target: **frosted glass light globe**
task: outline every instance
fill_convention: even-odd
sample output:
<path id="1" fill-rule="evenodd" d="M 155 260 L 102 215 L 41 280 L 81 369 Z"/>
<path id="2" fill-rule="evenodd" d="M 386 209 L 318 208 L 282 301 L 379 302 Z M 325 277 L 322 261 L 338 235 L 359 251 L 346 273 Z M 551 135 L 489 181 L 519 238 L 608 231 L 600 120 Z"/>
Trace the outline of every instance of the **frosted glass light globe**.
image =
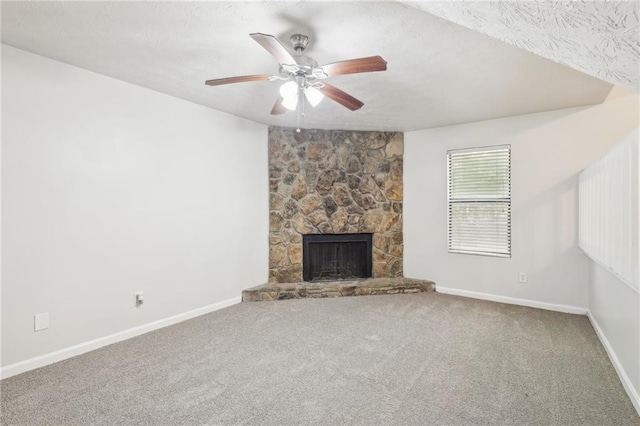
<path id="1" fill-rule="evenodd" d="M 310 104 L 314 107 L 315 107 L 321 102 L 324 97 L 324 95 L 317 89 L 311 86 L 305 88 L 305 95 Z"/>
<path id="2" fill-rule="evenodd" d="M 298 86 L 296 82 L 290 81 L 282 85 L 280 89 L 280 94 L 283 98 L 282 105 L 286 108 L 290 110 L 295 110 L 297 105 L 298 99 Z"/>

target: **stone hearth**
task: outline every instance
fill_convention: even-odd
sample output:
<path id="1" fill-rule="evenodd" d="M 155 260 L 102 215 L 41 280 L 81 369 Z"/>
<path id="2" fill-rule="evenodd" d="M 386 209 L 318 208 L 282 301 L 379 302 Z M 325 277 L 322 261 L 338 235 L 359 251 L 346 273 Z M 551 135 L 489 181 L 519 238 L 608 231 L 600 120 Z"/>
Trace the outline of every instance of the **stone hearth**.
<path id="1" fill-rule="evenodd" d="M 373 295 L 430 292 L 435 292 L 435 282 L 424 280 L 420 280 L 398 277 L 400 278 L 377 278 L 358 280 L 325 282 L 316 284 L 307 282 L 295 283 L 266 284 L 242 291 L 242 298 L 244 302 L 307 298 L 343 297 L 350 296 Z"/>
<path id="2" fill-rule="evenodd" d="M 269 284 L 303 282 L 303 251 L 302 236 L 311 234 L 373 233 L 372 262 L 373 278 L 403 277 L 403 242 L 402 221 L 403 199 L 403 134 L 399 132 L 352 131 L 334 130 L 303 130 L 298 133 L 294 129 L 270 127 L 268 140 L 269 146 L 270 219 L 269 230 Z"/>

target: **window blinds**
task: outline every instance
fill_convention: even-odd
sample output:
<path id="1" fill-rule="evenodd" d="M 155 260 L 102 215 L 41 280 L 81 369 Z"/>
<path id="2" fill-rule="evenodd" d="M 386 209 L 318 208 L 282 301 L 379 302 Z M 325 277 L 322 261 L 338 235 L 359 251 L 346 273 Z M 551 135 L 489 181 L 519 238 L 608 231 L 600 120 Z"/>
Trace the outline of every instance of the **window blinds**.
<path id="1" fill-rule="evenodd" d="M 638 182 L 639 154 L 638 130 L 632 135 L 625 139 L 603 158 L 586 168 L 579 176 L 579 246 L 587 255 L 604 266 L 637 291 L 640 289 L 640 269 L 639 262 L 640 252 L 638 244 L 639 210 L 639 186 Z"/>
<path id="2" fill-rule="evenodd" d="M 448 252 L 476 254 L 510 257 L 511 251 L 511 166 L 510 145 L 448 151 Z"/>

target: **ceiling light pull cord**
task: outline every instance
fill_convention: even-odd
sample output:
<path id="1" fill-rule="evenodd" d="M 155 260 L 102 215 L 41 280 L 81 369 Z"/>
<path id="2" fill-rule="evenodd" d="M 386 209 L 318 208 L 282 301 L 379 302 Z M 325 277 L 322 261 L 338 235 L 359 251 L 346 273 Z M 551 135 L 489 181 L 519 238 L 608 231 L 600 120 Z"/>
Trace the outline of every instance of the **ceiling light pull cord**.
<path id="1" fill-rule="evenodd" d="M 305 94 L 304 90 L 305 90 L 301 85 L 300 90 L 299 97 L 301 105 L 302 113 L 301 112 L 302 118 L 305 118 L 305 111 L 306 105 L 305 98 Z"/>
<path id="2" fill-rule="evenodd" d="M 299 133 L 301 131 L 300 127 L 301 115 L 303 115 L 302 109 L 304 108 L 304 99 L 302 99 L 300 85 L 298 88 L 298 94 L 297 94 L 299 102 L 298 101 L 297 116 L 297 127 L 296 131 Z"/>

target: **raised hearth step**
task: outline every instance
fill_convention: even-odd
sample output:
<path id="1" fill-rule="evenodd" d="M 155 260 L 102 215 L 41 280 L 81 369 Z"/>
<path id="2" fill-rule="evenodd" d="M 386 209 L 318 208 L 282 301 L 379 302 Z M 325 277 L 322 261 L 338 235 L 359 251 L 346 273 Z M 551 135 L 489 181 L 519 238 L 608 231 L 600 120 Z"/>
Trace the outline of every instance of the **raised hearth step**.
<path id="1" fill-rule="evenodd" d="M 434 292 L 436 286 L 434 282 L 426 280 L 421 280 L 399 277 L 401 278 L 375 278 L 339 281 L 290 283 L 266 284 L 247 289 L 242 292 L 242 301 L 263 301 L 304 298 L 338 297 L 353 296 L 427 292 Z"/>

